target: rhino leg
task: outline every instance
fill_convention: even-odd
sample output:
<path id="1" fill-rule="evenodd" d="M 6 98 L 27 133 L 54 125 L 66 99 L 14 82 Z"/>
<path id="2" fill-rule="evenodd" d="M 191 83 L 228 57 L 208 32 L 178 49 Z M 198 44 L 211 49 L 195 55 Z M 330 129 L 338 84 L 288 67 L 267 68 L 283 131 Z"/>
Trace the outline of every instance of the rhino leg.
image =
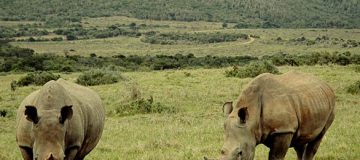
<path id="1" fill-rule="evenodd" d="M 271 141 L 270 144 L 269 160 L 282 160 L 284 159 L 288 149 L 290 146 L 293 135 L 292 133 L 282 133 L 278 134 L 274 134 L 274 136 Z"/>
<path id="2" fill-rule="evenodd" d="M 33 153 L 32 148 L 27 147 L 19 146 L 22 156 L 24 160 L 33 160 Z"/>
<path id="3" fill-rule="evenodd" d="M 295 146 L 294 148 L 297 154 L 297 159 L 299 160 L 303 160 L 303 156 L 305 151 L 306 145 L 305 143 L 305 145 Z"/>
<path id="4" fill-rule="evenodd" d="M 71 160 L 78 159 L 80 158 L 76 158 L 76 156 L 78 153 L 79 147 L 74 147 L 67 149 L 65 154 L 66 154 L 65 160 Z"/>
<path id="5" fill-rule="evenodd" d="M 333 113 L 332 113 L 329 118 L 326 125 L 325 126 L 321 133 L 312 141 L 307 144 L 304 155 L 304 160 L 312 160 L 317 151 L 319 146 L 320 146 L 321 141 L 327 130 L 329 128 L 333 121 L 335 116 L 334 115 Z"/>
<path id="6" fill-rule="evenodd" d="M 311 142 L 309 142 L 305 150 L 304 156 L 304 160 L 311 160 L 313 159 L 316 152 L 317 152 L 318 148 L 319 147 L 324 134 L 323 131 L 316 139 Z"/>

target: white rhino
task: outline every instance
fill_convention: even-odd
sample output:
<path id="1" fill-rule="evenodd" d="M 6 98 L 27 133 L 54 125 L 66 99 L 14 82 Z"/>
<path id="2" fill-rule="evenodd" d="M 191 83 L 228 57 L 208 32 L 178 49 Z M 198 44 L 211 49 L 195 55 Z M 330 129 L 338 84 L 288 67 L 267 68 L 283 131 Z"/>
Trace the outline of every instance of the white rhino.
<path id="1" fill-rule="evenodd" d="M 17 125 L 16 140 L 24 159 L 29 160 L 35 159 L 38 160 L 64 160 L 83 159 L 92 150 L 93 150 L 99 141 L 103 131 L 105 118 L 104 108 L 101 100 L 97 93 L 90 89 L 61 79 L 54 81 L 49 81 L 40 89 L 32 93 L 23 100 L 18 109 L 17 116 Z"/>
<path id="2" fill-rule="evenodd" d="M 263 144 L 270 148 L 269 156 L 269 160 L 283 160 L 289 147 L 294 147 L 296 151 L 299 160 L 312 160 L 319 146 L 321 141 L 334 119 L 335 115 L 335 95 L 331 87 L 323 81 L 308 75 L 296 72 L 290 72 L 282 75 L 273 75 L 268 73 L 260 75 L 250 82 L 240 95 L 237 103 L 234 108 L 231 103 L 225 103 L 223 108 L 226 118 L 224 125 L 225 129 L 225 141 L 221 153 L 221 160 L 250 160 L 254 159 L 255 147 L 259 144 Z"/>

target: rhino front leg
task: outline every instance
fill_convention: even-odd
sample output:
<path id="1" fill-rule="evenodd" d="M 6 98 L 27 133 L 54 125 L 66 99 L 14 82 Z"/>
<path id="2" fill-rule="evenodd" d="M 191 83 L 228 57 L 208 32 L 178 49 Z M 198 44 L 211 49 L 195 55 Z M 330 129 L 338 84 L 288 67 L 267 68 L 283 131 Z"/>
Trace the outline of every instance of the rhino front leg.
<path id="1" fill-rule="evenodd" d="M 65 156 L 66 154 L 65 160 L 74 160 L 79 158 L 76 158 L 77 154 L 78 154 L 79 148 L 77 145 L 76 147 L 72 147 L 67 149 L 65 153 Z"/>
<path id="2" fill-rule="evenodd" d="M 292 133 L 281 133 L 279 134 L 274 134 L 274 136 L 271 140 L 270 144 L 269 160 L 283 160 L 286 154 L 291 142 L 293 135 Z"/>
<path id="3" fill-rule="evenodd" d="M 33 153 L 32 148 L 27 147 L 19 146 L 22 156 L 24 160 L 33 160 Z"/>

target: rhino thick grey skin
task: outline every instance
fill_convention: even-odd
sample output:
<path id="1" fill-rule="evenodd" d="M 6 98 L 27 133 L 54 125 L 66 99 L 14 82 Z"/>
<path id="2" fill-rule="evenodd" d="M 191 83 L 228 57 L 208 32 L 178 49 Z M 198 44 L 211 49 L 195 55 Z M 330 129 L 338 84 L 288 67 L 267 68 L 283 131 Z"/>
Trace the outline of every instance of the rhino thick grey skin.
<path id="1" fill-rule="evenodd" d="M 41 89 L 35 91 L 25 98 L 20 105 L 17 114 L 17 128 L 16 139 L 22 155 L 24 159 L 29 160 L 35 159 L 38 160 L 64 160 L 83 159 L 96 146 L 100 139 L 103 130 L 105 117 L 104 110 L 101 100 L 97 93 L 88 88 L 60 79 L 56 81 L 50 81 L 44 85 Z"/>
<path id="2" fill-rule="evenodd" d="M 225 133 L 225 139 L 223 147 L 221 151 L 221 160 L 250 160 L 254 159 L 255 147 L 259 144 L 263 144 L 270 148 L 268 160 L 283 160 L 289 147 L 294 147 L 299 160 L 309 160 L 313 159 L 316 152 L 324 135 L 334 120 L 335 100 L 335 96 L 333 90 L 324 82 L 314 77 L 304 74 L 296 72 L 290 72 L 282 75 L 261 74 L 249 83 L 242 92 L 237 101 L 237 104 L 233 107 L 231 101 L 224 104 L 223 108 L 226 118 L 224 125 Z"/>

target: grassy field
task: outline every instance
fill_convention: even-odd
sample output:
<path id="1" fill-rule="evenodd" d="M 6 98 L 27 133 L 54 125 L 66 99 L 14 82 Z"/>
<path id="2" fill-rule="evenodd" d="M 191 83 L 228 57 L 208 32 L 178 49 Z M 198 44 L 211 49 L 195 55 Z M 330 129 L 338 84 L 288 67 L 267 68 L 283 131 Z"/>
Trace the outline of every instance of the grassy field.
<path id="1" fill-rule="evenodd" d="M 95 149 L 87 158 L 91 160 L 104 159 L 169 160 L 200 159 L 204 156 L 213 157 L 218 157 L 223 143 L 223 123 L 224 119 L 221 107 L 225 101 L 235 101 L 243 88 L 251 79 L 229 78 L 224 75 L 225 71 L 232 68 L 200 69 L 175 70 L 140 72 L 126 72 L 121 74 L 126 78 L 118 83 L 91 87 L 101 96 L 105 105 L 107 114 L 105 128 L 101 141 Z M 183 44 L 165 45 L 145 43 L 141 41 L 142 37 L 137 38 L 124 36 L 110 38 L 52 42 L 10 42 L 14 45 L 34 49 L 36 53 L 48 53 L 89 56 L 92 52 L 99 56 L 127 55 L 190 54 L 197 56 L 215 55 L 222 56 L 251 55 L 258 56 L 267 55 L 281 52 L 295 54 L 318 52 L 348 52 L 360 54 L 360 47 L 345 47 L 341 45 L 350 40 L 360 41 L 360 29 L 233 29 L 234 24 L 228 24 L 228 28 L 223 28 L 222 23 L 214 22 L 186 22 L 143 20 L 119 16 L 98 18 L 83 18 L 82 23 L 83 27 L 88 28 L 95 27 L 99 29 L 115 24 L 144 24 L 151 26 L 140 30 L 140 32 L 157 31 L 161 33 L 178 32 L 214 32 L 243 33 L 260 37 L 230 42 L 203 44 Z M 282 73 L 291 70 L 295 70 L 315 75 L 329 83 L 336 92 L 336 119 L 324 139 L 317 154 L 316 159 L 323 160 L 360 160 L 360 124 L 359 95 L 352 95 L 345 92 L 345 88 L 349 85 L 360 79 L 360 74 L 354 71 L 353 66 L 343 66 L 329 65 L 327 66 L 310 66 L 292 67 L 284 66 L 279 68 Z M 26 96 L 40 87 L 32 86 L 18 88 L 14 93 L 10 89 L 10 82 L 18 79 L 26 73 L 0 73 L 0 110 L 8 110 L 8 115 L 0 118 L 0 159 L 20 159 L 20 153 L 15 141 L 15 113 L 19 104 Z M 113 114 L 119 106 L 130 101 L 134 88 L 140 91 L 142 97 L 146 99 L 152 96 L 154 101 L 166 106 L 177 108 L 177 113 L 138 114 L 131 116 L 120 117 Z M 261 144 L 256 151 L 256 160 L 266 159 L 269 150 Z M 8 22 L 0 21 L 0 26 L 16 27 L 20 24 L 35 23 L 31 21 L 15 22 Z M 312 45 L 308 45 L 303 41 L 294 40 L 302 37 L 312 41 L 319 37 L 327 37 L 327 40 L 320 40 Z M 63 78 L 74 82 L 80 73 L 61 74 Z M 296 153 L 290 148 L 286 159 L 295 159 Z M 41 38 L 53 38 L 59 35 L 50 34 Z M 30 37 L 18 37 L 18 39 L 27 39 Z M 57 28 L 47 28 L 51 31 Z"/>
<path id="2" fill-rule="evenodd" d="M 230 68 L 218 69 L 173 70 L 153 72 L 127 72 L 122 74 L 128 79 L 115 84 L 90 87 L 100 94 L 106 107 L 107 114 L 104 132 L 99 144 L 87 158 L 92 160 L 103 159 L 125 159 L 164 160 L 173 159 L 177 160 L 192 159 L 202 159 L 203 156 L 218 157 L 223 141 L 223 122 L 224 118 L 220 108 L 225 101 L 235 101 L 243 86 L 252 79 L 226 78 L 223 73 Z M 317 160 L 356 160 L 360 158 L 360 135 L 359 96 L 346 93 L 344 88 L 360 78 L 360 74 L 355 72 L 351 66 L 344 67 L 338 66 L 304 66 L 302 67 L 280 67 L 280 71 L 284 73 L 290 70 L 295 70 L 315 75 L 329 83 L 336 92 L 336 118 L 325 137 L 316 156 Z M 10 110 L 10 115 L 6 117 L 0 117 L 0 159 L 20 159 L 20 154 L 15 141 L 15 111 L 18 105 L 24 97 L 40 87 L 31 86 L 19 88 L 14 92 L 10 92 L 10 81 L 19 79 L 22 74 L 0 75 L 0 108 Z M 141 96 L 145 98 L 153 96 L 155 101 L 178 109 L 178 113 L 168 114 L 146 114 L 123 117 L 118 117 L 111 114 L 120 104 L 127 102 L 132 92 L 132 88 L 136 88 L 142 92 Z M 260 144 L 256 151 L 256 159 L 266 159 L 268 149 Z M 79 73 L 61 75 L 67 79 L 74 82 Z M 295 151 L 290 148 L 286 159 L 295 159 Z"/>
<path id="3" fill-rule="evenodd" d="M 360 47 L 356 47 L 350 48 L 341 46 L 348 40 L 360 41 L 360 29 L 233 29 L 233 24 L 228 24 L 228 28 L 222 28 L 222 23 L 210 22 L 188 22 L 166 21 L 142 20 L 125 17 L 117 16 L 115 17 L 93 18 L 85 18 L 82 22 L 83 27 L 90 27 L 103 28 L 115 24 L 126 24 L 135 23 L 138 25 L 143 24 L 155 26 L 158 25 L 158 27 L 140 29 L 140 32 L 157 31 L 161 33 L 175 32 L 215 32 L 242 33 L 250 35 L 256 35 L 260 37 L 251 42 L 244 40 L 240 40 L 233 42 L 216 43 L 206 44 L 186 44 L 166 45 L 145 43 L 141 41 L 142 37 L 137 38 L 124 36 L 120 37 L 101 39 L 92 39 L 72 41 L 48 42 L 13 42 L 12 44 L 22 47 L 30 48 L 34 49 L 37 53 L 53 53 L 61 55 L 67 53 L 87 56 L 93 53 L 102 56 L 110 56 L 119 54 L 128 55 L 152 55 L 163 54 L 167 55 L 182 54 L 186 54 L 191 53 L 197 56 L 215 55 L 224 56 L 249 55 L 253 55 L 257 56 L 261 55 L 272 54 L 281 52 L 294 54 L 318 52 L 332 52 L 336 51 L 341 52 L 349 51 L 353 53 L 360 53 Z M 330 39 L 311 45 L 307 45 L 303 43 L 292 42 L 289 40 L 304 37 L 308 40 L 314 40 L 318 37 L 323 37 L 324 35 Z M 282 41 L 276 41 L 280 37 Z M 338 38 L 338 41 L 333 40 Z"/>

